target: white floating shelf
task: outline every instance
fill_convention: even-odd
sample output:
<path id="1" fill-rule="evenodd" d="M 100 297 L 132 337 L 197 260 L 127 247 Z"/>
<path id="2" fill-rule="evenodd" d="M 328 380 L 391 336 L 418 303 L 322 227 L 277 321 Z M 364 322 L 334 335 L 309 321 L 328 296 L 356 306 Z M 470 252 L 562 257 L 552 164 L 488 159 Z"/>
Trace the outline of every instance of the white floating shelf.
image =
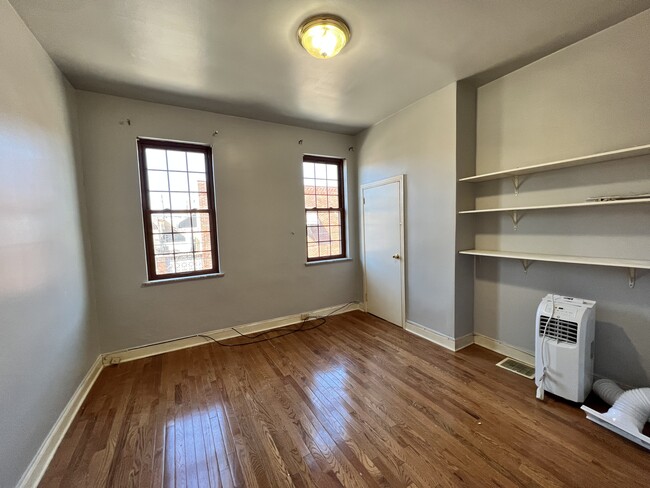
<path id="1" fill-rule="evenodd" d="M 536 261 L 600 266 L 626 268 L 629 270 L 629 285 L 631 289 L 634 286 L 636 276 L 635 269 L 650 269 L 650 260 L 644 260 L 617 258 L 589 257 L 558 255 L 535 253 L 500 251 L 473 249 L 471 250 L 460 251 L 460 254 L 489 257 L 521 260 L 525 271 L 527 271 L 530 263 Z"/>
<path id="2" fill-rule="evenodd" d="M 522 175 L 559 169 L 622 159 L 650 154 L 650 144 L 639 146 L 574 158 L 527 166 L 462 178 L 458 181 L 465 182 L 480 182 Z"/>
<path id="3" fill-rule="evenodd" d="M 543 254 L 539 253 L 532 253 L 485 250 L 474 249 L 470 250 L 460 251 L 461 254 L 501 258 L 517 259 L 521 260 L 555 262 L 561 263 L 593 265 L 615 267 L 645 269 L 650 269 L 650 260 L 636 260 L 620 258 L 612 258 L 590 257 Z"/>
<path id="4" fill-rule="evenodd" d="M 650 203 L 650 198 L 641 198 L 639 199 L 634 199 L 618 200 L 595 202 L 584 202 L 565 204 L 559 204 L 532 206 L 505 207 L 501 208 L 494 208 L 459 211 L 459 214 L 470 214 L 487 213 L 506 212 L 529 211 L 549 209 L 568 208 L 595 207 L 613 205 L 638 204 L 645 204 Z"/>

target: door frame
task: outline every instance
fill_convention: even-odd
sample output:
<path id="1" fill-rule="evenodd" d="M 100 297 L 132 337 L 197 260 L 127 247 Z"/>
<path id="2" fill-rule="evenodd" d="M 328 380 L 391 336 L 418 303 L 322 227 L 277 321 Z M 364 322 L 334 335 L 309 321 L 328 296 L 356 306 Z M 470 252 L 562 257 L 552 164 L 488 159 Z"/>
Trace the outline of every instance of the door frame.
<path id="1" fill-rule="evenodd" d="M 401 174 L 395 176 L 361 185 L 360 188 L 360 227 L 361 260 L 363 277 L 363 303 L 364 311 L 368 312 L 367 295 L 367 282 L 366 261 L 365 238 L 365 190 L 398 182 L 399 192 L 400 246 L 400 258 L 401 300 L 401 324 L 396 324 L 404 328 L 406 324 L 406 257 L 405 234 L 405 220 L 404 191 L 405 175 Z"/>

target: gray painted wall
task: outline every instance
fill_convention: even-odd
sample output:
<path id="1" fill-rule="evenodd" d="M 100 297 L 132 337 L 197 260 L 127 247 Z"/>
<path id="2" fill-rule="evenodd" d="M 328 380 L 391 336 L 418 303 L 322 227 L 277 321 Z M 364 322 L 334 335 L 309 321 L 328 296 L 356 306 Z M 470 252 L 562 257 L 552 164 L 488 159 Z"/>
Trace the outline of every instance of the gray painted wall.
<path id="1" fill-rule="evenodd" d="M 0 150 L 0 339 L 2 346 L 0 361 L 0 487 L 11 487 L 16 484 L 99 352 L 94 327 L 91 292 L 85 261 L 82 219 L 83 200 L 79 201 L 75 145 L 75 119 L 74 92 L 7 1 L 1 0 L 0 5 Z"/>
<path id="2" fill-rule="evenodd" d="M 452 84 L 422 99 L 358 135 L 359 157 L 359 183 L 363 184 L 406 173 L 405 187 L 406 239 L 406 319 L 451 337 L 455 337 L 455 294 L 454 290 L 455 272 L 456 144 L 456 108 L 457 84 Z"/>
<path id="3" fill-rule="evenodd" d="M 303 152 L 347 158 L 349 202 L 357 202 L 355 157 L 348 149 L 354 142 L 353 137 L 85 92 L 78 92 L 81 134 L 100 327 L 102 351 L 109 351 L 321 308 L 361 299 L 360 268 L 357 253 L 357 205 L 349 205 L 350 253 L 352 261 L 306 266 L 305 222 L 301 164 Z M 137 136 L 142 136 L 213 144 L 221 266 L 225 277 L 141 287 L 146 275 L 136 144 Z M 132 125 L 119 124 L 128 118 Z"/>
<path id="4" fill-rule="evenodd" d="M 475 235 L 475 218 L 471 215 L 457 214 L 458 210 L 472 207 L 475 197 L 475 188 L 471 185 L 464 184 L 456 181 L 456 201 L 455 282 L 455 337 L 459 338 L 474 333 L 473 307 L 474 299 L 474 269 L 473 262 L 462 255 L 458 254 L 458 251 L 472 248 Z M 476 88 L 466 82 L 459 82 L 457 86 L 456 149 L 456 179 L 474 174 L 475 170 L 476 150 Z"/>
<path id="5" fill-rule="evenodd" d="M 481 173 L 650 143 L 650 56 L 650 11 L 647 11 L 480 88 L 478 94 L 476 172 Z M 536 306 L 543 295 L 552 292 L 598 300 L 596 373 L 633 385 L 650 384 L 650 272 L 640 272 L 634 290 L 627 287 L 627 270 L 582 266 L 536 263 L 524 274 L 519 262 L 481 258 L 478 264 L 475 286 L 475 331 L 529 351 L 534 349 L 534 319 Z M 645 205 L 595 209 L 557 210 L 526 214 L 515 232 L 508 214 L 477 217 L 476 246 L 480 248 L 542 252 L 575 255 L 650 258 L 650 211 Z M 519 196 L 514 196 L 509 179 L 477 186 L 477 207 L 578 202 L 592 195 L 650 192 L 650 157 L 643 157 L 529 176 L 524 182 Z"/>

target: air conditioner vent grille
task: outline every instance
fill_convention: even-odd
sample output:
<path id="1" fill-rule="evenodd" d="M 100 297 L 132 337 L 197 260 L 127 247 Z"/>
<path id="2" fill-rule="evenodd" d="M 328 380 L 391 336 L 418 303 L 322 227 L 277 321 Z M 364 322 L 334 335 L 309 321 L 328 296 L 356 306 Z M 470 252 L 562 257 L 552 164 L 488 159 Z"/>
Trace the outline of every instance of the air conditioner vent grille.
<path id="1" fill-rule="evenodd" d="M 540 319 L 539 336 L 551 339 L 555 339 L 559 342 L 563 342 L 573 344 L 577 344 L 578 328 L 578 323 L 559 319 L 554 317 L 549 322 L 549 317 L 541 314 Z"/>

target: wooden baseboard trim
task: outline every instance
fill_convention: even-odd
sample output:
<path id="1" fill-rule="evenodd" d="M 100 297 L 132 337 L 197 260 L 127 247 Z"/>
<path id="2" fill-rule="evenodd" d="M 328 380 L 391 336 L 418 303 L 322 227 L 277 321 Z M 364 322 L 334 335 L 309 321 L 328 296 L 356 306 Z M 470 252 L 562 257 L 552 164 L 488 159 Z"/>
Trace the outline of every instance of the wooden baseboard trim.
<path id="1" fill-rule="evenodd" d="M 329 307 L 317 310 L 257 322 L 238 326 L 231 328 L 209 331 L 198 334 L 208 336 L 220 341 L 240 336 L 234 329 L 243 334 L 253 334 L 303 322 L 301 316 L 307 314 L 311 317 L 320 317 L 328 315 L 334 315 L 362 309 L 362 305 L 354 303 Z M 103 361 L 105 365 L 135 360 L 177 350 L 203 345 L 209 342 L 209 339 L 195 335 L 165 341 L 107 353 L 103 355 Z"/>
<path id="2" fill-rule="evenodd" d="M 18 483 L 16 488 L 32 488 L 38 485 L 57 449 L 87 395 L 103 368 L 102 356 L 99 355 L 79 385 L 56 421 Z"/>
<path id="3" fill-rule="evenodd" d="M 534 367 L 535 363 L 534 354 L 528 351 L 516 347 L 495 339 L 484 336 L 480 334 L 474 334 L 474 343 L 485 348 L 523 362 Z"/>

